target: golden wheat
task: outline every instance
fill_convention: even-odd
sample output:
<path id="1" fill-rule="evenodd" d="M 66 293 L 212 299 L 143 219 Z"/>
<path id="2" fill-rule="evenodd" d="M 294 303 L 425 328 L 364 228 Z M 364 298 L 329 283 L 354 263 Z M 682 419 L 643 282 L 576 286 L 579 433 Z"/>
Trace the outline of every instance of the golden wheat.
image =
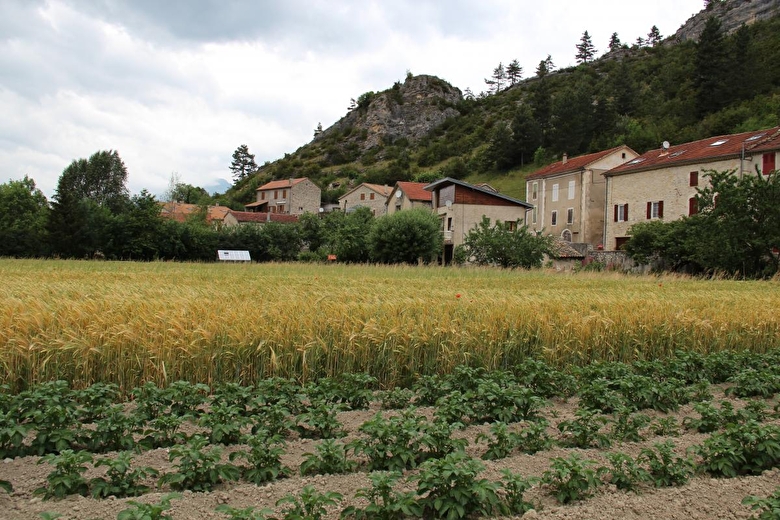
<path id="1" fill-rule="evenodd" d="M 151 380 L 160 384 L 182 379 L 213 384 L 223 381 L 251 382 L 272 375 L 307 379 L 366 370 L 387 386 L 406 383 L 419 374 L 445 372 L 462 363 L 505 368 L 532 354 L 558 366 L 605 360 L 651 359 L 670 355 L 678 348 L 704 353 L 725 349 L 765 350 L 778 346 L 780 295 L 778 282 L 703 281 L 678 277 L 630 277 L 596 273 L 575 275 L 486 269 L 274 264 L 249 265 L 0 260 L 0 382 L 16 388 L 60 377 L 79 387 L 98 381 L 117 382 L 124 390 Z"/>

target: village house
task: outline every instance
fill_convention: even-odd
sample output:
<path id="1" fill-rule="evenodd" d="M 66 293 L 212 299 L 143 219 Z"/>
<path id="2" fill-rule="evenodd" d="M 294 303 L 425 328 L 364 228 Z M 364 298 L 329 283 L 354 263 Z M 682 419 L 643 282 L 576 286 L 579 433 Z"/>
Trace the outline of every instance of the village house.
<path id="1" fill-rule="evenodd" d="M 230 210 L 226 215 L 223 222 L 225 227 L 232 227 L 242 225 L 262 225 L 270 222 L 287 223 L 294 223 L 298 221 L 299 216 L 279 213 L 246 212 Z"/>
<path id="2" fill-rule="evenodd" d="M 585 243 L 595 247 L 603 243 L 605 214 L 606 182 L 603 173 L 637 157 L 637 153 L 626 145 L 569 159 L 565 153 L 562 159 L 529 175 L 526 180 L 526 200 L 536 206 L 529 220 L 529 228 L 535 231 L 542 231 L 569 242 Z"/>
<path id="3" fill-rule="evenodd" d="M 433 182 L 424 188 L 431 193 L 433 210 L 440 218 L 444 241 L 443 260 L 446 265 L 452 261 L 454 248 L 463 243 L 467 234 L 481 223 L 484 217 L 489 218 L 492 224 L 499 222 L 507 223 L 512 228 L 516 228 L 518 221 L 522 224 L 526 219 L 526 214 L 533 210 L 533 205 L 501 194 L 487 187 L 476 186 L 450 177 Z"/>
<path id="4" fill-rule="evenodd" d="M 385 205 L 385 214 L 389 215 L 399 211 L 421 207 L 431 209 L 431 192 L 425 190 L 426 183 L 399 181 L 395 185 L 388 196 Z"/>
<path id="5" fill-rule="evenodd" d="M 374 216 L 383 215 L 385 211 L 385 204 L 388 196 L 391 190 L 390 186 L 366 183 L 362 183 L 338 198 L 340 209 L 345 212 L 349 212 L 361 207 L 365 207 L 369 208 Z"/>
<path id="6" fill-rule="evenodd" d="M 674 220 L 697 213 L 698 207 L 696 199 L 697 189 L 708 184 L 706 173 L 710 171 L 733 171 L 735 175 L 765 175 L 776 169 L 778 152 L 780 152 L 780 126 L 769 129 L 714 137 L 677 145 L 664 144 L 661 148 L 649 151 L 605 173 L 607 195 L 606 199 L 607 213 L 604 248 L 619 251 L 629 238 L 629 230 L 632 225 L 657 219 Z"/>
<path id="7" fill-rule="evenodd" d="M 247 212 L 278 213 L 292 215 L 300 215 L 307 212 L 319 213 L 321 202 L 321 190 L 317 185 L 307 178 L 297 178 L 293 179 L 272 181 L 256 189 L 256 201 L 245 206 Z"/>
<path id="8" fill-rule="evenodd" d="M 205 209 L 205 216 L 206 222 L 215 226 L 221 226 L 230 208 L 225 206 L 205 206 L 175 202 L 164 202 L 160 204 L 162 217 L 182 222 L 186 221 Z"/>

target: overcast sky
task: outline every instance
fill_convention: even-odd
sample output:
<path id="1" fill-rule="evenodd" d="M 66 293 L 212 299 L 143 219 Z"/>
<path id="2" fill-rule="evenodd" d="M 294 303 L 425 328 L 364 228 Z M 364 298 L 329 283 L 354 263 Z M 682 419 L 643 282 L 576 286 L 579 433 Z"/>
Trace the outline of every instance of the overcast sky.
<path id="1" fill-rule="evenodd" d="M 220 179 L 231 180 L 229 165 L 235 147 L 246 143 L 259 164 L 276 159 L 310 141 L 318 121 L 326 128 L 345 114 L 350 101 L 366 91 L 385 90 L 407 73 L 436 75 L 464 91 L 468 87 L 476 94 L 486 88 L 484 80 L 499 63 L 518 59 L 526 77 L 533 75 L 537 64 L 549 54 L 558 68 L 574 64 L 575 46 L 586 29 L 600 55 L 606 49 L 611 34 L 616 31 L 623 42 L 631 43 L 657 25 L 664 37 L 671 35 L 704 5 L 702 0 L 376 0 L 0 0 L 0 183 L 30 175 L 49 198 L 53 195 L 61 171 L 73 160 L 101 150 L 116 149 L 127 165 L 131 193 L 145 188 L 156 195 L 164 192 L 174 171 L 184 183 L 212 187 Z"/>

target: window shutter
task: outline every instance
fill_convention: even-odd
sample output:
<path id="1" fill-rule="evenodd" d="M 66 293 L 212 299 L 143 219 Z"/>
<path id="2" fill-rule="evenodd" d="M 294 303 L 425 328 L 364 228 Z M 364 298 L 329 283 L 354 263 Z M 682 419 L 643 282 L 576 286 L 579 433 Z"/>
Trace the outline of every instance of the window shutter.
<path id="1" fill-rule="evenodd" d="M 646 217 L 647 219 L 651 219 L 652 217 L 652 202 L 647 202 L 647 206 Z"/>
<path id="2" fill-rule="evenodd" d="M 695 197 L 693 197 L 689 199 L 689 216 L 694 215 L 698 213 L 698 206 L 697 201 Z"/>
<path id="3" fill-rule="evenodd" d="M 614 205 L 614 222 L 617 222 L 618 220 L 618 204 Z"/>
<path id="4" fill-rule="evenodd" d="M 624 206 L 624 220 L 627 221 L 628 221 L 628 204 L 627 202 Z"/>
<path id="5" fill-rule="evenodd" d="M 663 218 L 663 201 L 659 201 L 658 204 L 658 216 L 659 218 Z"/>

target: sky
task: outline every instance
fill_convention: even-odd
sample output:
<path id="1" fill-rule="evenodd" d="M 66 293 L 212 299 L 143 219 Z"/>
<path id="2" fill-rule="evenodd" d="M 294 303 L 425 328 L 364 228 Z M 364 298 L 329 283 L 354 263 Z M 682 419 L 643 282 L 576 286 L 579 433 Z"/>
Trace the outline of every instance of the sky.
<path id="1" fill-rule="evenodd" d="M 29 175 L 48 198 L 53 196 L 61 173 L 74 159 L 85 158 L 100 150 L 117 150 L 127 166 L 130 193 L 146 190 L 160 196 L 172 178 L 209 189 L 231 180 L 230 159 L 236 147 L 245 143 L 259 165 L 279 158 L 310 142 L 318 122 L 326 129 L 345 115 L 351 99 L 367 91 L 381 91 L 404 79 L 407 73 L 436 75 L 462 90 L 481 92 L 496 65 L 518 59 L 525 77 L 533 76 L 538 63 L 550 54 L 556 67 L 575 65 L 576 45 L 587 29 L 599 56 L 615 31 L 625 44 L 647 35 L 654 24 L 666 38 L 704 7 L 702 0 L 335 0 L 0 0 L 0 184 Z"/>

